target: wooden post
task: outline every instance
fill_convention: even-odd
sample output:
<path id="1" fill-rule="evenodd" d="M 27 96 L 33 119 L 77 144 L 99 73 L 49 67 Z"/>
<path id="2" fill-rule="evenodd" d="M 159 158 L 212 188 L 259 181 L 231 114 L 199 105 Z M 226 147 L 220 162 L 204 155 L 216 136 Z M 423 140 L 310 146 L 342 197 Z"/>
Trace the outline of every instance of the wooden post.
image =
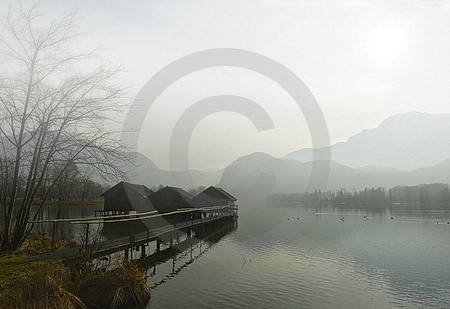
<path id="1" fill-rule="evenodd" d="M 52 236 L 51 249 L 52 253 L 54 251 L 55 241 L 56 225 L 57 222 L 53 222 L 52 227 Z"/>
<path id="2" fill-rule="evenodd" d="M 160 241 L 159 237 L 156 241 L 156 251 L 159 252 L 160 252 L 161 239 Z"/>
<path id="3" fill-rule="evenodd" d="M 85 249 L 86 253 L 88 251 L 89 237 L 89 223 L 87 223 L 86 226 L 85 241 Z"/>
<path id="4" fill-rule="evenodd" d="M 145 245 L 141 245 L 141 257 L 142 259 L 145 258 L 145 254 L 146 256 L 145 251 Z"/>
<path id="5" fill-rule="evenodd" d="M 133 257 L 132 254 L 134 246 L 134 234 L 131 234 L 130 237 L 130 244 L 131 258 Z"/>

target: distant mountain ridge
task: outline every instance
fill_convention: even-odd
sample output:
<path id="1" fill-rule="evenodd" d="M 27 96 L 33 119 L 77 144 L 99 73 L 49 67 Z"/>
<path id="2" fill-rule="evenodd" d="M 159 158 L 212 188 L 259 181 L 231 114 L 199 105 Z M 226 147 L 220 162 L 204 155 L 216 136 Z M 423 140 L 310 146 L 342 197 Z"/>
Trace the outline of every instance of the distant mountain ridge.
<path id="1" fill-rule="evenodd" d="M 263 199 L 268 195 L 274 193 L 301 193 L 305 191 L 309 176 L 311 173 L 313 162 L 303 163 L 292 159 L 278 158 L 262 153 L 255 153 L 237 159 L 224 170 L 219 186 L 234 193 L 239 198 Z M 410 171 L 400 171 L 391 169 L 371 167 L 359 169 L 355 169 L 333 161 L 331 161 L 327 184 L 316 189 L 327 190 L 337 190 L 343 188 L 350 189 L 363 189 L 367 187 L 383 187 L 388 188 L 400 185 L 416 185 L 424 183 L 450 183 L 450 158 L 434 166 L 423 167 Z M 324 161 L 320 161 L 316 164 L 324 164 Z"/>
<path id="2" fill-rule="evenodd" d="M 450 115 L 446 114 L 437 115 L 414 112 L 388 117 L 376 129 L 365 130 L 354 136 L 344 143 L 338 143 L 331 146 L 332 160 L 327 188 L 319 189 L 360 189 L 365 187 L 378 186 L 389 187 L 397 185 L 413 185 L 430 182 L 450 182 Z M 193 184 L 187 180 L 190 174 L 195 186 L 218 185 L 239 196 L 265 196 L 271 193 L 293 193 L 302 192 L 306 187 L 312 167 L 312 149 L 302 149 L 281 158 L 277 158 L 265 153 L 254 153 L 238 158 L 224 169 L 212 172 L 192 171 L 178 171 L 174 172 L 160 169 L 147 156 L 136 152 L 130 154 L 130 159 L 125 168 L 128 173 L 128 180 L 149 186 L 170 185 L 189 189 Z"/>
<path id="3" fill-rule="evenodd" d="M 435 182 L 450 183 L 450 114 L 430 114 L 414 112 L 387 117 L 377 128 L 363 131 L 349 138 L 347 142 L 338 143 L 331 146 L 332 159 L 327 189 L 337 189 L 341 188 L 354 189 L 375 186 L 391 187 L 397 185 L 412 185 Z M 142 184 L 147 186 L 170 185 L 188 189 L 194 186 L 203 186 L 218 185 L 238 196 L 265 196 L 271 193 L 293 193 L 302 192 L 306 187 L 312 167 L 312 149 L 300 149 L 281 158 L 277 158 L 265 153 L 254 153 L 238 158 L 224 169 L 211 172 L 204 172 L 196 170 L 186 171 L 174 171 L 162 170 L 150 159 L 138 152 L 126 153 L 128 160 L 118 163 L 127 174 L 127 181 Z M 101 183 L 105 182 L 100 179 L 93 179 Z M 190 176 L 193 182 L 188 181 Z M 319 165 L 325 164 L 319 161 Z"/>
<path id="4" fill-rule="evenodd" d="M 347 142 L 338 143 L 331 146 L 331 157 L 333 161 L 355 168 L 359 168 L 367 166 L 378 166 L 406 171 L 421 167 L 435 165 L 450 157 L 450 114 L 431 114 L 416 112 L 410 112 L 389 117 L 380 124 L 377 128 L 363 131 L 349 138 Z M 297 160 L 303 162 L 312 161 L 312 148 L 307 148 L 290 153 L 283 157 Z M 324 150 L 319 148 L 319 154 Z M 318 159 L 323 159 L 320 154 Z"/>
<path id="5" fill-rule="evenodd" d="M 139 152 L 134 152 L 129 154 L 129 160 L 124 169 L 127 174 L 127 180 L 136 183 L 143 184 L 149 187 L 161 185 L 168 185 L 188 189 L 197 186 L 205 186 L 216 185 L 220 180 L 223 170 L 219 170 L 210 172 L 205 172 L 196 170 L 178 171 L 171 171 L 159 169 L 154 162 Z M 192 181 L 190 183 L 189 175 Z"/>

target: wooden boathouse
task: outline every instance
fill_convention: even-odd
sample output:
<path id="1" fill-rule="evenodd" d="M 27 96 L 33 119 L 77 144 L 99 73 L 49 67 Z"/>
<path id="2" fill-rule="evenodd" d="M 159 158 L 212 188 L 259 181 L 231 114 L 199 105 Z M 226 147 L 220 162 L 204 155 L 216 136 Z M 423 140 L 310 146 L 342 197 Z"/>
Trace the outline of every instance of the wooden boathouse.
<path id="1" fill-rule="evenodd" d="M 79 256 L 84 252 L 84 259 L 94 259 L 123 250 L 125 259 L 133 258 L 133 251 L 140 251 L 142 257 L 146 256 L 146 248 L 152 242 L 156 242 L 156 252 L 160 252 L 162 244 L 168 244 L 171 249 L 175 243 L 179 244 L 181 239 L 189 239 L 195 235 L 200 235 L 204 230 L 218 228 L 223 225 L 231 224 L 237 226 L 238 206 L 234 204 L 237 199 L 222 189 L 215 187 L 209 187 L 195 197 L 181 188 L 173 187 L 165 187 L 155 192 L 142 185 L 134 184 L 122 181 L 102 194 L 105 199 L 103 216 L 88 218 L 72 218 L 37 220 L 29 223 L 42 224 L 52 223 L 53 240 L 59 224 L 78 224 L 84 226 L 84 243 L 74 248 L 58 252 L 54 252 L 34 257 L 35 261 L 50 259 L 61 259 L 75 263 L 80 260 Z M 97 243 L 96 238 L 91 235 L 90 226 L 95 226 L 101 224 L 103 227 L 103 231 L 124 229 L 124 235 L 114 235 Z"/>
<path id="2" fill-rule="evenodd" d="M 194 205 L 192 200 L 194 196 L 181 188 L 167 186 L 154 193 L 148 197 L 152 204 L 155 209 L 160 213 L 165 213 L 173 211 L 184 208 L 193 208 Z"/>
<path id="3" fill-rule="evenodd" d="M 237 200 L 236 198 L 221 188 L 212 186 L 211 186 L 198 194 L 193 198 L 193 204 L 197 207 L 213 206 L 226 205 L 233 205 Z"/>
<path id="4" fill-rule="evenodd" d="M 211 186 L 195 196 L 178 187 L 166 186 L 155 192 L 143 185 L 135 184 L 122 181 L 102 194 L 105 199 L 102 215 L 115 215 L 139 213 L 144 213 L 152 211 L 162 214 L 168 213 L 183 209 L 191 209 L 216 206 L 234 206 L 237 199 L 222 188 Z M 210 211 L 202 210 L 197 211 L 185 215 L 181 214 L 174 216 L 180 219 L 195 218 L 208 217 L 215 214 Z"/>
<path id="5" fill-rule="evenodd" d="M 128 214 L 132 212 L 140 213 L 155 210 L 149 198 L 154 192 L 145 186 L 122 181 L 100 195 L 104 198 L 104 204 L 103 215 L 113 215 Z"/>

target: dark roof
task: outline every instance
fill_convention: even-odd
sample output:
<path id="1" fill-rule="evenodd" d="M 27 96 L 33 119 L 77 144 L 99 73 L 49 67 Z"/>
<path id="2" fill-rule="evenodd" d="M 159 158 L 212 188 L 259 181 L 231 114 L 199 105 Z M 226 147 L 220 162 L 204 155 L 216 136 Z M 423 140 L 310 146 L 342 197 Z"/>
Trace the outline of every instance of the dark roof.
<path id="1" fill-rule="evenodd" d="M 193 200 L 192 202 L 193 195 L 182 189 L 177 187 L 167 186 L 159 190 L 149 197 L 155 207 L 160 211 L 165 211 L 167 207 L 176 209 L 182 207 L 193 207 Z M 165 196 L 168 194 L 178 198 L 178 202 L 172 201 L 173 205 L 169 206 L 167 205 L 168 201 L 164 199 L 162 201 L 160 198 L 161 196 Z"/>
<path id="2" fill-rule="evenodd" d="M 232 201 L 237 201 L 237 199 L 233 196 L 221 188 L 219 187 L 209 186 L 211 187 L 209 187 L 200 193 L 201 194 L 203 193 L 208 194 L 208 192 L 214 191 L 218 193 L 228 199 Z"/>
<path id="3" fill-rule="evenodd" d="M 182 197 L 182 198 L 190 203 L 193 197 L 194 196 L 183 189 L 178 187 L 165 186 L 167 187 L 165 187 L 161 189 L 154 193 L 158 193 L 162 191 L 166 191 L 168 190 Z"/>
<path id="4" fill-rule="evenodd" d="M 193 195 L 181 188 L 177 187 L 166 187 L 168 188 L 175 191 L 176 192 L 184 197 L 184 198 L 191 199 L 193 198 Z"/>
<path id="5" fill-rule="evenodd" d="M 227 192 L 223 189 L 219 187 L 215 187 L 211 186 L 211 188 L 213 188 L 220 192 L 222 194 L 226 197 L 233 201 L 237 201 L 237 199 L 233 196 Z"/>
<path id="6" fill-rule="evenodd" d="M 155 193 L 144 185 L 135 184 L 127 182 L 122 181 L 117 184 L 108 190 L 101 194 L 101 196 L 104 196 L 108 194 L 108 193 L 117 189 L 122 186 L 125 191 L 132 190 L 136 192 L 143 197 L 147 197 Z"/>

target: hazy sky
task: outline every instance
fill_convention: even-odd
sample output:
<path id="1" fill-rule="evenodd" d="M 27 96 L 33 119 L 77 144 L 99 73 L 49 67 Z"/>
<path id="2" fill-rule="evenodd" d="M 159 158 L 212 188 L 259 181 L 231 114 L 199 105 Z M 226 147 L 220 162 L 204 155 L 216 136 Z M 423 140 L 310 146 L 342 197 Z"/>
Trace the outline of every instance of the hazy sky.
<path id="1" fill-rule="evenodd" d="M 114 62 L 123 62 L 123 82 L 130 90 L 131 97 L 135 96 L 149 78 L 164 66 L 181 57 L 204 49 L 230 47 L 244 49 L 262 54 L 286 66 L 305 82 L 319 103 L 328 125 L 332 143 L 343 141 L 364 129 L 375 127 L 388 116 L 413 110 L 434 113 L 450 113 L 450 1 L 440 0 L 378 1 L 241 1 L 158 1 L 80 0 L 76 1 L 46 0 L 43 8 L 56 15 L 77 10 L 82 20 L 81 28 L 91 32 L 79 46 L 105 47 L 103 54 Z M 258 133 L 248 119 L 238 114 L 223 112 L 207 117 L 196 128 L 190 144 L 190 164 L 192 168 L 210 170 L 223 167 L 239 156 L 258 151 L 280 156 L 298 149 L 311 146 L 311 137 L 302 114 L 290 96 L 278 85 L 266 77 L 244 69 L 220 67 L 194 73 L 173 84 L 159 98 L 148 114 L 141 135 L 139 149 L 162 168 L 168 168 L 169 142 L 173 127 L 182 112 L 196 101 L 213 95 L 228 94 L 246 97 L 260 104 L 272 118 L 275 128 Z M 0 9 L 4 9 L 9 0 L 1 0 Z"/>

